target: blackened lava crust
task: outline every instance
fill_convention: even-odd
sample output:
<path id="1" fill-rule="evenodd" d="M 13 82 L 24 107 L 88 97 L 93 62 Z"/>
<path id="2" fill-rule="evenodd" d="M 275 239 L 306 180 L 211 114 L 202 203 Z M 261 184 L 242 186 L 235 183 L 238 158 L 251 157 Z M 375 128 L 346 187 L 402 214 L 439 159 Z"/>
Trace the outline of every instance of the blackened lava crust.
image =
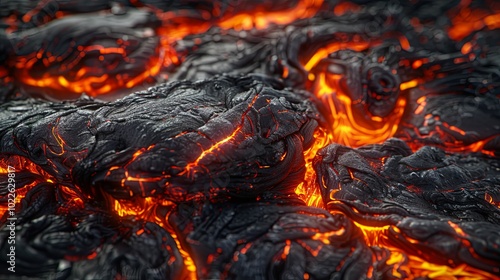
<path id="1" fill-rule="evenodd" d="M 26 157 L 58 179 L 78 185 L 93 195 L 100 191 L 106 192 L 117 198 L 157 196 L 167 200 L 178 202 L 194 199 L 199 195 L 206 197 L 221 195 L 252 198 L 267 192 L 271 193 L 292 194 L 295 186 L 302 180 L 304 172 L 303 150 L 308 149 L 312 142 L 312 135 L 320 119 L 319 113 L 305 95 L 275 90 L 249 78 L 222 77 L 202 82 L 177 82 L 152 88 L 111 103 L 101 103 L 89 100 L 61 103 L 42 103 L 31 100 L 14 102 L 3 106 L 1 115 L 2 123 L 2 143 L 1 152 Z M 47 139 L 41 135 L 53 135 Z M 64 147 L 60 147 L 60 141 L 64 141 Z"/>

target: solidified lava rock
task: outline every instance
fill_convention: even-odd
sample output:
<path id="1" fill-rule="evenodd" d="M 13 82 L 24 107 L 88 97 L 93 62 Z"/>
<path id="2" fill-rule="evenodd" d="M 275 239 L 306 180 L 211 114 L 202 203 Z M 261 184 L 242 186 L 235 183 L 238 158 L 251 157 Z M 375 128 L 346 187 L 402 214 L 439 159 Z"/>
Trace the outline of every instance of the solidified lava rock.
<path id="1" fill-rule="evenodd" d="M 359 279 L 364 277 L 371 266 L 375 266 L 378 274 L 378 268 L 383 266 L 385 259 L 372 263 L 370 250 L 363 240 L 361 232 L 342 214 L 333 215 L 322 209 L 307 207 L 288 200 L 285 205 L 267 202 L 210 204 L 196 208 L 188 207 L 180 210 L 170 217 L 172 223 L 178 225 L 180 231 L 186 235 L 186 246 L 191 252 L 196 265 L 201 268 L 199 274 L 201 279 L 219 279 L 223 278 L 238 279 L 300 279 L 307 277 L 314 279 L 329 279 L 337 277 L 343 279 Z"/>
<path id="2" fill-rule="evenodd" d="M 18 183 L 34 184 L 29 179 L 36 178 L 36 185 L 30 189 L 25 198 L 19 215 L 18 246 L 19 273 L 30 276 L 54 273 L 59 277 L 91 275 L 98 278 L 116 275 L 159 279 L 180 277 L 185 271 L 175 243 L 171 241 L 169 232 L 156 225 L 119 225 L 113 213 L 102 213 L 103 209 L 113 207 L 105 197 L 131 201 L 147 197 L 179 203 L 195 200 L 225 201 L 229 199 L 251 200 L 293 195 L 294 187 L 302 180 L 304 172 L 303 150 L 311 146 L 313 133 L 321 118 L 306 93 L 297 93 L 275 90 L 251 78 L 222 77 L 200 82 L 177 82 L 158 86 L 111 103 L 105 103 L 86 98 L 71 102 L 44 102 L 31 99 L 0 105 L 1 133 L 1 153 L 11 158 L 21 158 L 22 163 L 30 162 L 34 168 L 31 172 L 18 173 Z M 167 251 L 148 249 L 141 242 L 152 248 L 162 246 Z M 9 233 L 5 227 L 2 236 L 4 241 Z M 8 249 L 7 243 L 3 242 L 2 252 Z M 56 240 L 47 242 L 53 235 L 59 236 Z M 164 207 L 162 211 L 171 211 L 172 207 Z M 37 267 L 28 264 L 37 261 Z M 40 177 L 32 177 L 36 171 Z"/>
<path id="3" fill-rule="evenodd" d="M 485 199 L 485 196 L 500 197 L 499 160 L 480 156 L 453 154 L 448 156 L 442 149 L 426 146 L 413 153 L 404 142 L 398 139 L 390 139 L 383 144 L 366 146 L 356 149 L 334 144 L 328 146 L 319 151 L 315 161 L 315 167 L 326 207 L 331 211 L 340 211 L 356 221 L 375 226 L 395 226 L 397 230 L 392 230 L 390 242 L 420 255 L 445 263 L 450 259 L 456 264 L 465 263 L 496 274 L 500 263 L 500 210 Z"/>
<path id="4" fill-rule="evenodd" d="M 177 82 L 152 88 L 111 103 L 102 103 L 85 99 L 63 103 L 46 103 L 32 100 L 12 102 L 3 106 L 0 115 L 2 120 L 2 153 L 27 157 L 57 179 L 79 185 L 88 193 L 95 194 L 102 190 L 116 198 L 127 198 L 135 196 L 158 196 L 168 200 L 179 202 L 194 199 L 198 195 L 209 197 L 219 195 L 253 198 L 264 193 L 292 194 L 295 186 L 302 180 L 304 172 L 303 151 L 311 145 L 313 133 L 321 118 L 307 95 L 275 90 L 249 78 L 223 77 L 200 82 Z"/>

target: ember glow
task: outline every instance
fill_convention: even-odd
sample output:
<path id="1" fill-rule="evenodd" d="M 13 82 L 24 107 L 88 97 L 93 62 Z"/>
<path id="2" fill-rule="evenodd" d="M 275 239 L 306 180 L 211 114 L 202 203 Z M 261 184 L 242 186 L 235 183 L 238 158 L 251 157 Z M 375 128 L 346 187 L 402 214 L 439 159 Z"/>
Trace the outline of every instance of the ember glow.
<path id="1" fill-rule="evenodd" d="M 339 84 L 342 78 L 338 76 L 328 77 L 326 74 L 322 73 L 316 77 L 317 84 L 315 86 L 317 95 L 328 107 L 331 112 L 333 120 L 332 126 L 333 132 L 330 137 L 333 137 L 333 143 L 339 143 L 353 147 L 359 147 L 368 144 L 380 143 L 388 139 L 394 135 L 398 128 L 399 122 L 404 112 L 406 101 L 402 98 L 398 100 L 396 107 L 391 115 L 385 119 L 376 116 L 372 116 L 369 124 L 357 123 L 358 118 L 353 111 L 353 100 L 342 91 L 342 86 Z M 333 86 L 328 85 L 333 83 Z"/>
<path id="2" fill-rule="evenodd" d="M 0 3 L 0 17 L 4 31 L 0 33 L 0 205 L 0 262 L 10 261 L 8 218 L 16 216 L 15 277 L 71 279 L 368 279 L 500 279 L 500 86 L 499 5 L 493 1 L 315 1 L 175 1 L 169 4 L 147 1 L 113 2 L 71 1 Z M 12 276 L 12 271 L 2 268 L 0 275 Z M 8 182 L 15 175 L 15 187 Z"/>
<path id="3" fill-rule="evenodd" d="M 20 156 L 11 156 L 7 157 L 0 157 L 0 163 L 3 165 L 0 169 L 0 173 L 3 177 L 7 177 L 8 171 L 6 167 L 11 166 L 23 173 L 30 174 L 26 176 L 27 180 L 23 182 L 23 187 L 16 188 L 16 192 L 15 201 L 17 205 L 19 204 L 28 192 L 30 190 L 34 187 L 40 184 L 45 183 L 54 183 L 55 179 L 44 171 L 44 170 L 28 159 Z M 2 216 L 6 216 L 7 208 L 7 196 L 2 197 L 2 204 L 0 204 L 0 212 Z"/>

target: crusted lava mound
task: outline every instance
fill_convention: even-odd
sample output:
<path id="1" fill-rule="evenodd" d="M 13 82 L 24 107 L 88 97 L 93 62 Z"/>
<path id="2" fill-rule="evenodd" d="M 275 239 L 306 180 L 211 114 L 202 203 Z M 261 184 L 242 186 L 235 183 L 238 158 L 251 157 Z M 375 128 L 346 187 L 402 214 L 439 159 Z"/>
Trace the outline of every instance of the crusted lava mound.
<path id="1" fill-rule="evenodd" d="M 196 199 L 198 195 L 205 197 L 225 195 L 233 197 L 253 197 L 275 193 L 282 195 L 292 194 L 296 185 L 301 182 L 305 171 L 303 153 L 312 143 L 312 135 L 321 118 L 307 95 L 275 90 L 250 78 L 221 77 L 216 79 L 198 82 L 177 82 L 152 88 L 111 103 L 102 103 L 85 99 L 63 103 L 44 103 L 31 100 L 12 102 L 2 107 L 2 153 L 24 157 L 41 167 L 56 179 L 81 186 L 83 191 L 93 195 L 102 191 L 118 199 L 140 196 L 144 197 L 157 196 L 168 201 L 181 202 Z"/>
<path id="2" fill-rule="evenodd" d="M 387 235 L 381 243 L 386 245 L 399 247 L 409 252 L 415 252 L 417 256 L 440 263 L 468 264 L 493 273 L 497 273 L 500 260 L 500 212 L 497 206 L 484 199 L 489 196 L 497 199 L 500 195 L 499 160 L 482 159 L 469 155 L 446 155 L 444 151 L 438 148 L 426 146 L 413 153 L 403 141 L 396 139 L 391 139 L 381 145 L 369 145 L 356 149 L 334 144 L 330 145 L 319 151 L 314 163 L 323 198 L 329 211 L 345 213 L 352 219 L 360 223 L 377 227 L 386 227 Z"/>

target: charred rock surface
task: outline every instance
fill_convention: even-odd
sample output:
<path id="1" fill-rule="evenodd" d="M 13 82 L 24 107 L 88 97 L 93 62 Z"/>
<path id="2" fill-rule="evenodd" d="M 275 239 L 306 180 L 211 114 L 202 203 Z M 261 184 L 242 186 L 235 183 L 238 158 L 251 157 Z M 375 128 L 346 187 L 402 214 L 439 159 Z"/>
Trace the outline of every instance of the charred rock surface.
<path id="1" fill-rule="evenodd" d="M 312 145 L 312 135 L 321 118 L 307 95 L 275 90 L 249 78 L 223 77 L 203 82 L 179 82 L 152 88 L 112 103 L 102 103 L 89 100 L 61 103 L 48 103 L 30 100 L 12 102 L 3 106 L 1 111 L 2 127 L 2 153 L 26 157 L 59 180 L 79 185 L 90 193 L 95 194 L 97 189 L 108 193 L 117 198 L 156 196 L 178 202 L 194 199 L 197 195 L 207 196 L 220 194 L 232 196 L 253 197 L 266 192 L 286 194 L 293 193 L 294 188 L 302 179 L 304 172 L 303 150 Z"/>
<path id="2" fill-rule="evenodd" d="M 500 166 L 499 160 L 469 155 L 446 155 L 444 151 L 433 147 L 425 147 L 413 153 L 402 140 L 392 139 L 380 145 L 373 145 L 354 149 L 335 144 L 329 146 L 319 151 L 314 163 L 326 208 L 332 211 L 345 213 L 355 221 L 374 226 L 395 226 L 390 231 L 391 238 L 387 240 L 409 251 L 416 251 L 420 255 L 439 260 L 443 263 L 450 259 L 454 264 L 466 263 L 484 270 L 496 273 L 500 261 L 498 249 L 499 239 L 500 210 L 488 201 L 484 197 L 498 197 L 500 180 L 498 173 Z"/>
<path id="3" fill-rule="evenodd" d="M 99 213 L 98 209 L 87 208 L 87 212 L 81 212 L 76 216 L 49 214 L 17 225 L 16 248 L 17 252 L 16 263 L 16 273 L 25 277 L 59 279 L 84 279 L 88 277 L 98 279 L 108 279 L 120 276 L 135 279 L 171 279 L 182 278 L 183 265 L 181 256 L 172 237 L 162 228 L 154 223 L 118 221 L 117 219 L 106 214 Z M 2 262 L 8 261 L 9 245 L 2 241 Z M 2 240 L 6 240 L 9 234 L 8 229 L 4 228 L 0 235 Z"/>
<path id="4" fill-rule="evenodd" d="M 238 279 L 300 279 L 309 277 L 313 279 L 329 279 L 333 278 L 350 279 L 359 279 L 364 277 L 368 269 L 372 264 L 370 250 L 364 243 L 362 235 L 344 215 L 332 215 L 323 209 L 311 208 L 287 200 L 287 204 L 277 204 L 268 202 L 211 204 L 194 209 L 189 207 L 180 210 L 170 218 L 172 223 L 179 225 L 177 229 L 185 234 L 187 247 L 191 252 L 197 266 L 202 268 L 197 275 L 202 279 L 219 279 L 223 278 Z M 383 260 L 373 265 L 381 265 Z"/>

